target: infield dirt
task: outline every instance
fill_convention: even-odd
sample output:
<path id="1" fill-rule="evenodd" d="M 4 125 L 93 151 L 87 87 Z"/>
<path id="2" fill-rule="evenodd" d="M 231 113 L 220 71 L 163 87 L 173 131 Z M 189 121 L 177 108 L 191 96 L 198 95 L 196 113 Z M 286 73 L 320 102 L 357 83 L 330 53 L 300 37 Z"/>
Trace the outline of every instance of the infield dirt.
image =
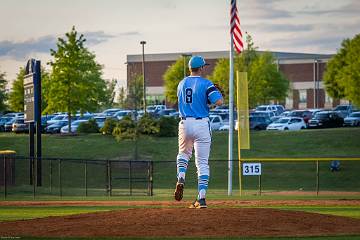
<path id="1" fill-rule="evenodd" d="M 110 205 L 129 206 L 129 209 L 67 216 L 63 217 L 51 217 L 29 220 L 6 222 L 0 222 L 0 236 L 74 237 L 125 236 L 147 237 L 152 236 L 260 236 L 315 236 L 338 235 L 360 235 L 360 220 L 351 218 L 309 213 L 298 211 L 289 211 L 264 208 L 250 208 L 254 206 L 281 205 L 344 205 L 359 206 L 359 200 L 340 201 L 335 200 L 327 201 L 263 201 L 259 202 L 253 201 L 208 201 L 213 208 L 203 209 L 190 209 L 182 208 L 186 203 L 176 204 L 169 202 L 157 202 L 147 201 L 131 202 L 133 207 L 137 204 L 137 208 L 131 208 L 128 201 L 106 202 L 0 202 L 0 205 L 34 206 L 45 205 L 85 205 L 89 206 Z M 139 206 L 162 206 L 155 208 L 139 208 Z M 242 206 L 248 206 L 245 208 L 238 208 Z"/>

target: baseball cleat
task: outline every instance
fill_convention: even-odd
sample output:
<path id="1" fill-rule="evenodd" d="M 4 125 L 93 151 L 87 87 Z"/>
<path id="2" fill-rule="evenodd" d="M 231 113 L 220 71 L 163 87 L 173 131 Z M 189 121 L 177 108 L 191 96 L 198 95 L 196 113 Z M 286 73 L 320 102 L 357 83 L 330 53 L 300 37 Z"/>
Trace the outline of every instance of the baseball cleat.
<path id="1" fill-rule="evenodd" d="M 198 209 L 207 208 L 206 202 L 204 198 L 202 199 L 196 200 L 188 207 L 191 209 Z"/>
<path id="2" fill-rule="evenodd" d="M 174 193 L 174 197 L 176 201 L 181 201 L 183 197 L 184 184 L 185 182 L 183 178 L 180 178 L 177 183 L 176 186 L 176 188 Z"/>

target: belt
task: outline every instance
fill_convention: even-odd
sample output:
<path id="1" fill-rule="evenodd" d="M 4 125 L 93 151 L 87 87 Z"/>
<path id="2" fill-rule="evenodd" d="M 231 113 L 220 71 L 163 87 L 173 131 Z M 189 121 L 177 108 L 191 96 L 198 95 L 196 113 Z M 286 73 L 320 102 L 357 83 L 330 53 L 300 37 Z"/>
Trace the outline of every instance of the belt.
<path id="1" fill-rule="evenodd" d="M 205 118 L 200 117 L 196 117 L 196 118 L 189 116 L 187 117 L 181 117 L 181 120 L 184 120 L 192 118 L 193 119 L 200 120 Z"/>

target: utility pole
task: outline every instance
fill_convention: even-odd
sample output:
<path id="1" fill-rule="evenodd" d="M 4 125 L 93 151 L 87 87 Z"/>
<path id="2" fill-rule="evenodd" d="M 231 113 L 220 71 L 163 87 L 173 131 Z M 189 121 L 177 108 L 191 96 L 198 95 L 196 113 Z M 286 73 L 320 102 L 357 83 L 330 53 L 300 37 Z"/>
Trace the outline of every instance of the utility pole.
<path id="1" fill-rule="evenodd" d="M 143 101 L 144 113 L 146 113 L 146 85 L 145 68 L 145 59 L 144 50 L 144 46 L 146 43 L 146 41 L 141 41 L 140 43 L 142 46 L 142 65 L 143 81 Z"/>

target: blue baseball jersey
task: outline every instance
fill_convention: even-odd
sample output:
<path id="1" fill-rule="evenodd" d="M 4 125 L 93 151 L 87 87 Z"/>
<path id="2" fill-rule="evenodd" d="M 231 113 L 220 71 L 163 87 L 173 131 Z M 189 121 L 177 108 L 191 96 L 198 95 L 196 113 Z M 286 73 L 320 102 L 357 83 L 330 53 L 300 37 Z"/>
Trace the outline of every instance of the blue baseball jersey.
<path id="1" fill-rule="evenodd" d="M 209 116 L 209 108 L 208 104 L 213 104 L 223 97 L 222 95 L 210 80 L 203 78 L 199 76 L 188 76 L 181 81 L 178 86 L 177 91 L 179 112 L 181 117 L 186 117 L 203 118 Z"/>

